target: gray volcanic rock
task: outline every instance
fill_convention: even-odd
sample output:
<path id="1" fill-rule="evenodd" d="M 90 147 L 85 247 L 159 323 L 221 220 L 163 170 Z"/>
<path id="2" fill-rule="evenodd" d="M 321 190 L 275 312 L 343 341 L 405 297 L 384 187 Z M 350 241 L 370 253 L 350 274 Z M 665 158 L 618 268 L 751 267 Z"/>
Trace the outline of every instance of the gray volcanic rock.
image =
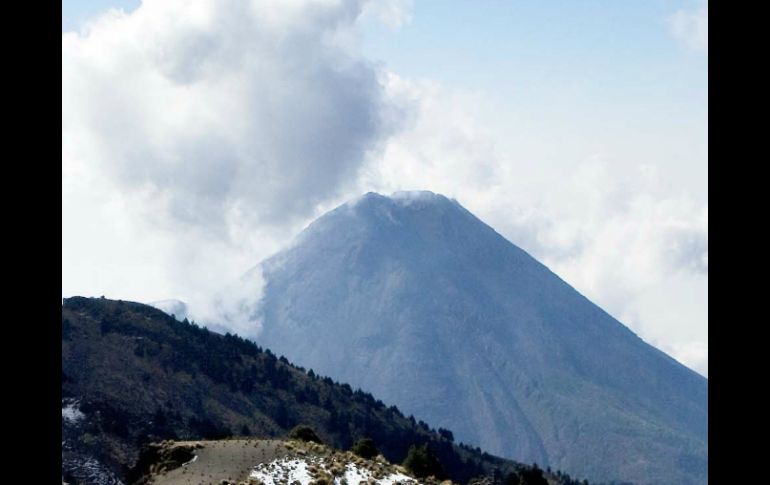
<path id="1" fill-rule="evenodd" d="M 707 484 L 707 380 L 648 344 L 521 249 L 505 239 L 455 201 L 429 192 L 406 192 L 387 197 L 372 193 L 334 209 L 310 225 L 291 247 L 260 264 L 266 284 L 260 312 L 263 328 L 257 342 L 299 364 L 359 387 L 433 425 L 454 429 L 457 439 L 517 460 L 551 466 L 593 480 L 624 480 L 639 483 Z"/>

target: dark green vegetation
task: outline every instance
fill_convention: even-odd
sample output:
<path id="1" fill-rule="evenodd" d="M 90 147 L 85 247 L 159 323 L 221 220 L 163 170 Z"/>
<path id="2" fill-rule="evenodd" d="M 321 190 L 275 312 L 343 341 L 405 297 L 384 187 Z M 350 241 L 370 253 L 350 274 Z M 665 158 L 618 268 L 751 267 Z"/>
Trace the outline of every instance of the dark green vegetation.
<path id="1" fill-rule="evenodd" d="M 322 441 L 311 427 L 304 425 L 297 425 L 288 433 L 288 438 L 308 442 L 313 442 L 321 444 L 323 443 Z"/>
<path id="2" fill-rule="evenodd" d="M 379 450 L 377 449 L 376 445 L 372 439 L 368 438 L 361 438 L 351 447 L 351 451 L 362 458 L 369 459 L 373 458 L 379 454 Z"/>
<path id="3" fill-rule="evenodd" d="M 403 463 L 404 467 L 408 470 L 415 476 L 419 478 L 423 478 L 431 476 L 441 479 L 445 477 L 445 473 L 438 459 L 433 453 L 431 449 L 427 444 L 417 446 L 413 444 L 409 450 L 406 458 Z"/>
<path id="4" fill-rule="evenodd" d="M 216 334 L 186 321 L 182 323 L 154 308 L 137 303 L 91 298 L 73 297 L 65 300 L 62 307 L 62 398 L 69 403 L 76 402 L 83 419 L 62 419 L 63 445 L 63 476 L 72 482 L 99 483 L 85 478 L 96 469 L 103 475 L 111 473 L 129 483 L 139 478 L 136 468 L 141 449 L 149 443 L 164 440 L 218 439 L 233 436 L 285 437 L 291 428 L 302 423 L 311 425 L 320 440 L 339 449 L 349 449 L 359 438 L 370 437 L 380 452 L 393 464 L 404 461 L 411 445 L 427 445 L 448 477 L 462 483 L 485 474 L 499 483 L 512 472 L 520 474 L 529 467 L 483 453 L 480 449 L 454 444 L 447 429 L 440 433 L 363 392 L 291 364 L 286 359 L 237 336 Z M 567 475 L 557 480 L 552 483 L 575 484 Z"/>
<path id="5" fill-rule="evenodd" d="M 518 480 L 519 485 L 548 485 L 547 481 L 544 477 L 543 471 L 538 468 L 535 464 L 531 469 L 524 470 L 520 473 L 518 477 L 519 481 Z M 509 477 L 509 481 L 511 481 L 513 477 Z"/>

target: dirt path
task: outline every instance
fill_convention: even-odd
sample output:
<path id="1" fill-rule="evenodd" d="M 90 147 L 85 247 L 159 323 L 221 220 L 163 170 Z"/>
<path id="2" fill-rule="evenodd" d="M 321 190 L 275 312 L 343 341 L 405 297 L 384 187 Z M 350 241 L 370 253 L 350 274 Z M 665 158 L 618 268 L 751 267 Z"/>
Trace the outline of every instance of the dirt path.
<path id="1" fill-rule="evenodd" d="M 278 458 L 295 455 L 295 453 L 286 448 L 283 441 L 275 440 L 241 439 L 230 440 L 189 442 L 189 444 L 201 443 L 203 448 L 195 450 L 196 457 L 190 462 L 178 468 L 161 475 L 156 475 L 152 483 L 156 485 L 219 485 L 223 479 L 236 483 L 247 480 L 252 469 L 260 463 L 273 461 Z M 183 445 L 187 442 L 176 442 Z"/>

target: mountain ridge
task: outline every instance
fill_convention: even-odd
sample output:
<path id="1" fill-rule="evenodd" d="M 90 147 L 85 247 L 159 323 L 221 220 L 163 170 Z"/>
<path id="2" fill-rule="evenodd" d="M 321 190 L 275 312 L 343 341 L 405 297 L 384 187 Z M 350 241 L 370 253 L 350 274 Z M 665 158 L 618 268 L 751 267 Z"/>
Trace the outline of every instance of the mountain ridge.
<path id="1" fill-rule="evenodd" d="M 451 431 L 437 430 L 358 389 L 315 374 L 313 370 L 291 365 L 287 359 L 238 336 L 217 334 L 187 321 L 179 321 L 150 305 L 102 298 L 73 297 L 64 299 L 62 306 L 62 473 L 69 483 L 106 484 L 132 483 L 142 478 L 141 453 L 146 444 L 168 440 L 216 440 L 231 436 L 283 437 L 296 424 L 311 424 L 326 443 L 347 450 L 357 438 L 371 437 L 385 457 L 399 464 L 412 444 L 429 444 L 450 477 L 462 484 L 477 476 L 497 477 L 497 482 L 507 473 L 526 470 L 531 467 L 493 456 L 463 444 L 455 444 Z M 549 474 L 552 482 L 565 485 L 576 483 L 568 477 Z"/>

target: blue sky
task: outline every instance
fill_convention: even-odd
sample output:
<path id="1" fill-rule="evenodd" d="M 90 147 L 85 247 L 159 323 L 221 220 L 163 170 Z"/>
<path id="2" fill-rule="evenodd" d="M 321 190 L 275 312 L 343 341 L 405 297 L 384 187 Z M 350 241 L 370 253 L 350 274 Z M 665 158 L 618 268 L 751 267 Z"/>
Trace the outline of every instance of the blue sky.
<path id="1" fill-rule="evenodd" d="M 414 3 L 410 22 L 397 29 L 375 22 L 370 23 L 364 33 L 364 49 L 371 58 L 383 60 L 394 72 L 411 77 L 435 79 L 445 84 L 483 92 L 495 109 L 497 123 L 515 123 L 515 119 L 525 118 L 529 124 L 548 125 L 552 133 L 565 133 L 577 139 L 633 140 L 637 145 L 670 144 L 668 157 L 696 159 L 670 168 L 680 185 L 693 177 L 698 180 L 689 187 L 703 195 L 706 185 L 702 161 L 706 156 L 708 97 L 708 56 L 688 48 L 671 36 L 670 18 L 678 9 L 698 7 L 698 2 L 652 1 L 508 1 L 482 0 L 478 2 L 419 0 Z"/>
<path id="2" fill-rule="evenodd" d="M 178 298 L 189 301 L 211 293 L 281 246 L 320 213 L 363 192 L 426 189 L 454 197 L 510 240 L 537 257 L 573 286 L 649 341 L 704 374 L 708 373 L 708 7 L 704 0 L 595 1 L 325 0 L 258 1 L 222 0 L 77 1 L 62 2 L 63 90 L 63 295 L 90 294 L 145 301 Z M 127 15 L 106 18 L 92 30 L 81 28 L 109 8 L 121 8 Z"/>
<path id="3" fill-rule="evenodd" d="M 540 84 L 544 90 L 555 84 L 562 86 L 565 79 L 592 83 L 590 96 L 626 94 L 625 89 L 654 90 L 662 96 L 691 98 L 703 110 L 703 100 L 707 93 L 707 57 L 694 54 L 672 40 L 667 19 L 678 9 L 697 6 L 699 2 L 678 2 L 670 0 L 617 2 L 612 0 L 596 1 L 589 0 L 556 2 L 480 0 L 418 0 L 411 5 L 410 21 L 397 29 L 372 20 L 366 24 L 363 48 L 371 58 L 384 60 L 394 71 L 415 77 L 425 77 L 468 88 L 511 93 L 514 84 L 533 89 Z M 141 5 L 139 0 L 63 0 L 62 5 L 62 32 L 76 30 L 88 20 L 112 7 L 130 11 Z"/>
<path id="4" fill-rule="evenodd" d="M 128 11 L 134 10 L 141 2 L 137 0 L 62 0 L 62 32 L 70 31 L 79 29 L 84 23 L 107 10 L 111 8 L 119 8 Z"/>

